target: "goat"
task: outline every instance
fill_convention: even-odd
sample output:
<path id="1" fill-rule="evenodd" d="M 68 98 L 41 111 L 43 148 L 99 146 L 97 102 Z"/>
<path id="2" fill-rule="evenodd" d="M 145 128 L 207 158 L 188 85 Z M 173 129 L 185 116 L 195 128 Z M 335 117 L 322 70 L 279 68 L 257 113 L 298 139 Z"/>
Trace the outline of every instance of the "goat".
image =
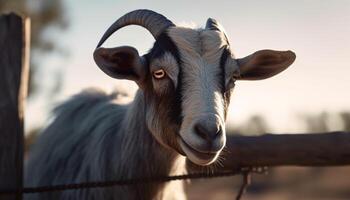
<path id="1" fill-rule="evenodd" d="M 295 53 L 287 51 L 262 50 L 243 58 L 236 59 L 231 52 L 229 41 L 222 27 L 216 20 L 209 18 L 204 29 L 196 29 L 177 26 L 161 14 L 148 10 L 136 10 L 126 14 L 113 23 L 103 36 L 94 52 L 95 62 L 104 73 L 116 79 L 127 79 L 136 82 L 139 87 L 134 99 L 130 104 L 118 104 L 118 93 L 108 94 L 98 90 L 87 90 L 73 97 L 67 102 L 56 108 L 53 121 L 43 132 L 30 153 L 26 167 L 25 186 L 39 186 L 74 183 L 89 181 L 114 180 L 180 174 L 186 172 L 186 159 L 199 166 L 211 165 L 216 162 L 226 142 L 225 129 L 226 117 L 232 91 L 236 80 L 258 80 L 268 78 L 281 72 L 295 61 Z M 51 199 L 55 200 L 82 199 L 185 199 L 182 181 L 165 183 L 140 184 L 129 186 L 121 186 L 105 189 L 89 189 L 26 195 L 27 199 Z M 155 38 L 154 45 L 147 54 L 140 56 L 135 48 L 128 46 L 106 48 L 100 47 L 108 37 L 121 28 L 129 25 L 139 25 L 147 29 Z"/>

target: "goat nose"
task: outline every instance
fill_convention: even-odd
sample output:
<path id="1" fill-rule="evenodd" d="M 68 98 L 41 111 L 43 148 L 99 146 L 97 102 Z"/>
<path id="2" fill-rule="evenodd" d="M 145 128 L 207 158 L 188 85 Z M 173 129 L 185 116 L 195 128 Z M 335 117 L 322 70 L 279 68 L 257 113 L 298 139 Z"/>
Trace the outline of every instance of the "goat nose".
<path id="1" fill-rule="evenodd" d="M 207 121 L 208 120 L 204 120 L 196 123 L 194 127 L 195 131 L 196 134 L 200 137 L 208 142 L 211 142 L 216 139 L 217 136 L 221 135 L 222 131 L 221 127 L 219 124 Z"/>

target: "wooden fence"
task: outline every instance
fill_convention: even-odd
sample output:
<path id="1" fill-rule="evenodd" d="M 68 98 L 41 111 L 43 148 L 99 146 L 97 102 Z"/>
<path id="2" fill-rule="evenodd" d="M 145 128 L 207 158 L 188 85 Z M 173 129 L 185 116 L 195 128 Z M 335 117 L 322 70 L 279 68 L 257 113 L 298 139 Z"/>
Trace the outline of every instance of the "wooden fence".
<path id="1" fill-rule="evenodd" d="M 21 189 L 23 184 L 22 178 L 23 174 L 23 143 L 24 139 L 23 134 L 23 127 L 24 105 L 26 96 L 27 88 L 29 64 L 29 45 L 30 23 L 29 19 L 24 19 L 14 14 L 10 14 L 0 16 L 0 166 L 0 189 Z M 11 200 L 15 199 L 18 200 L 22 199 L 21 194 L 0 197 L 3 199 Z"/>
<path id="2" fill-rule="evenodd" d="M 0 190 L 22 191 L 23 185 L 23 143 L 24 139 L 23 130 L 23 122 L 24 106 L 28 82 L 29 56 L 29 34 L 30 21 L 22 18 L 14 14 L 9 14 L 0 16 Z M 336 132 L 332 133 L 306 134 L 289 134 L 254 136 L 228 136 L 227 151 L 221 171 L 236 169 L 241 167 L 294 165 L 303 166 L 329 166 L 350 165 L 350 134 L 343 132 Z M 4 196 L 0 196 L 0 199 L 13 200 L 18 200 L 22 199 L 22 195 L 19 191 L 18 193 Z"/>

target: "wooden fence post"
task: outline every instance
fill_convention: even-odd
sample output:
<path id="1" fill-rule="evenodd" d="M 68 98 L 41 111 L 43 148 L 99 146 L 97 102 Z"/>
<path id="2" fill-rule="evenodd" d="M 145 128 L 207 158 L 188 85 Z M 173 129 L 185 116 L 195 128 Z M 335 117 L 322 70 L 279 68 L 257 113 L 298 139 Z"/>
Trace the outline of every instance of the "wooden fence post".
<path id="1" fill-rule="evenodd" d="M 23 188 L 23 148 L 24 134 L 23 125 L 24 105 L 27 91 L 29 64 L 29 51 L 30 23 L 29 19 L 23 19 L 17 15 L 12 13 L 0 16 L 0 189 L 9 190 L 17 190 Z M 22 195 L 18 194 L 16 195 L 1 196 L 0 199 L 13 200 L 18 200 L 22 199 Z"/>

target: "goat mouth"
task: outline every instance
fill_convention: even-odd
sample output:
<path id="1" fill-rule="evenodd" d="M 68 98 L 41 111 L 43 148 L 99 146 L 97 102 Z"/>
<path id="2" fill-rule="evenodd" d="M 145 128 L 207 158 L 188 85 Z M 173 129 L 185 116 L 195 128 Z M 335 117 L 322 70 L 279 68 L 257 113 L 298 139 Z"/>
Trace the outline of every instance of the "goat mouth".
<path id="1" fill-rule="evenodd" d="M 195 149 L 188 144 L 180 137 L 179 139 L 179 143 L 181 148 L 184 153 L 188 158 L 191 162 L 195 163 L 195 164 L 204 166 L 212 164 L 215 161 L 219 154 L 219 152 L 215 153 L 207 153 L 201 152 Z"/>

